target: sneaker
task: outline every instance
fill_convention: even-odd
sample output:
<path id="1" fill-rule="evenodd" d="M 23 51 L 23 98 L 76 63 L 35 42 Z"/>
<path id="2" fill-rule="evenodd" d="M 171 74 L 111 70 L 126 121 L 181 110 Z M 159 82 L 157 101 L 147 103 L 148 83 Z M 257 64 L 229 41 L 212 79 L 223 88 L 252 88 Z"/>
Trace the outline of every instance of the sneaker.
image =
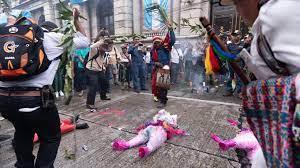
<path id="1" fill-rule="evenodd" d="M 59 94 L 59 96 L 64 97 L 64 95 L 63 91 L 60 91 Z"/>
<path id="2" fill-rule="evenodd" d="M 158 102 L 159 101 L 157 97 L 158 96 L 154 96 L 153 98 L 154 102 Z"/>
<path id="3" fill-rule="evenodd" d="M 58 98 L 59 98 L 59 92 L 55 92 L 55 97 Z"/>

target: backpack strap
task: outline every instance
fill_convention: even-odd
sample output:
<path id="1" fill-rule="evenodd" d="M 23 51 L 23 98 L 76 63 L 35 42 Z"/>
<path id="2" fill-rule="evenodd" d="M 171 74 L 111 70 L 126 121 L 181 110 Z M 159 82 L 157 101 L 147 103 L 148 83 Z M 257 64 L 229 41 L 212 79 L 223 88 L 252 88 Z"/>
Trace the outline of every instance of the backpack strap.
<path id="1" fill-rule="evenodd" d="M 31 20 L 26 17 L 22 17 L 20 18 L 16 21 L 14 25 L 21 25 L 23 22 L 28 21 L 32 26 L 34 24 Z"/>
<path id="2" fill-rule="evenodd" d="M 97 51 L 96 56 L 95 54 L 92 58 L 88 59 L 87 64 L 90 62 L 91 62 L 90 67 L 92 67 L 92 64 L 93 60 L 97 59 L 100 55 L 100 52 L 98 48 Z M 96 62 L 98 65 L 100 67 L 98 62 L 96 60 Z"/>
<path id="3" fill-rule="evenodd" d="M 288 69 L 285 63 L 282 62 L 276 59 L 272 50 L 264 35 L 263 35 L 261 31 L 260 30 L 260 34 L 257 40 L 257 44 L 258 52 L 261 57 L 270 69 L 276 74 L 286 76 L 290 76 L 291 74 Z"/>

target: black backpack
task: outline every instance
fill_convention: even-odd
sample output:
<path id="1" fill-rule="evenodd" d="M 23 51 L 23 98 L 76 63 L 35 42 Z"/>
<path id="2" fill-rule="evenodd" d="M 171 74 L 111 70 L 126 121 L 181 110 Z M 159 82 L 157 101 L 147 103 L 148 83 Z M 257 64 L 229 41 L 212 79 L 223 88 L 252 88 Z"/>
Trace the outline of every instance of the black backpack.
<path id="1" fill-rule="evenodd" d="M 21 18 L 14 25 L 0 28 L 0 81 L 13 81 L 24 80 L 28 79 L 33 76 L 41 73 L 47 70 L 51 62 L 45 53 L 43 45 L 44 33 L 43 29 L 37 25 L 32 23 L 25 18 Z M 21 25 L 24 21 L 29 22 L 29 24 Z"/>

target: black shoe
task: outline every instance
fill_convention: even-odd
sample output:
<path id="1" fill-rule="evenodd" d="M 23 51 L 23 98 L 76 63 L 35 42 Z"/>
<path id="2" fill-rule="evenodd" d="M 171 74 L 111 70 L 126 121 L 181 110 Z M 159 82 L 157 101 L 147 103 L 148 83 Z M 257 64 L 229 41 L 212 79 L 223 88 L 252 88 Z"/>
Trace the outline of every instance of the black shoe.
<path id="1" fill-rule="evenodd" d="M 136 89 L 134 89 L 134 92 L 139 93 L 140 93 L 140 91 Z"/>
<path id="2" fill-rule="evenodd" d="M 145 89 L 147 88 L 143 89 L 140 90 L 144 91 L 149 91 L 149 89 Z"/>
<path id="3" fill-rule="evenodd" d="M 76 124 L 76 129 L 85 129 L 89 128 L 89 125 L 86 123 L 79 123 L 81 124 Z"/>
<path id="4" fill-rule="evenodd" d="M 107 97 L 102 97 L 101 100 L 111 100 L 111 98 L 110 98 L 106 96 Z"/>
<path id="5" fill-rule="evenodd" d="M 98 109 L 94 106 L 96 105 L 86 105 L 86 108 L 92 110 L 96 110 Z"/>

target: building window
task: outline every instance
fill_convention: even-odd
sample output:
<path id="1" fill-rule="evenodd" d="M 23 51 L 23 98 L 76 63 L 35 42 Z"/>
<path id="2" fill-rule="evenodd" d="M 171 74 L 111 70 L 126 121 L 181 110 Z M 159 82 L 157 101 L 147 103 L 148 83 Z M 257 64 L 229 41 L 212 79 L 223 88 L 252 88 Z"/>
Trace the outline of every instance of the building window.
<path id="1" fill-rule="evenodd" d="M 109 32 L 110 34 L 114 34 L 114 15 L 113 0 L 99 0 L 97 4 L 97 24 L 98 28 L 106 28 Z"/>

